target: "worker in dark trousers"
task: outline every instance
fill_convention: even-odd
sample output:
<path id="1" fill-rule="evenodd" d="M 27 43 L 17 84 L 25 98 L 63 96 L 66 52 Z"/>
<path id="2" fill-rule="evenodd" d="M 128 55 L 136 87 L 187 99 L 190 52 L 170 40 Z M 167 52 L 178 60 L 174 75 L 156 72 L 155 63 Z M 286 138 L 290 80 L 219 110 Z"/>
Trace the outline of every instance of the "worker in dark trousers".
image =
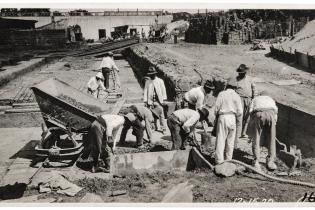
<path id="1" fill-rule="evenodd" d="M 133 129 L 132 134 L 136 136 L 137 147 L 139 147 L 143 145 L 143 139 L 145 127 L 142 124 L 140 119 L 132 113 L 129 113 L 125 115 L 125 123 L 124 123 L 120 138 L 119 145 L 124 145 L 125 143 L 126 136 L 129 129 L 131 128 Z"/>
<path id="2" fill-rule="evenodd" d="M 256 94 L 256 90 L 255 85 L 247 75 L 248 70 L 249 72 L 249 66 L 248 68 L 245 64 L 241 64 L 237 69 L 238 76 L 236 78 L 237 87 L 236 92 L 238 93 L 241 98 L 241 100 L 243 108 L 243 115 L 242 124 L 241 137 L 247 137 L 246 133 L 249 121 L 250 116 L 249 111 L 249 107 L 251 103 L 251 101 L 254 97 Z"/>
<path id="3" fill-rule="evenodd" d="M 170 115 L 167 121 L 168 126 L 170 130 L 173 143 L 172 148 L 172 150 L 180 150 L 178 149 L 184 150 L 185 148 L 185 141 L 190 135 L 194 133 L 194 130 L 197 123 L 199 121 L 201 122 L 208 119 L 209 112 L 206 108 L 202 108 L 197 111 L 190 109 L 185 108 L 187 109 L 183 109 L 177 110 Z"/>
<path id="4" fill-rule="evenodd" d="M 116 90 L 120 88 L 120 83 L 119 76 L 118 74 L 119 70 L 115 63 L 113 59 L 113 54 L 112 52 L 108 52 L 106 53 L 105 53 L 104 57 L 98 69 L 99 69 L 102 71 L 104 78 L 104 87 L 105 85 L 106 89 L 109 89 L 109 79 L 111 71 L 113 71 L 113 74 L 115 78 L 115 82 L 114 85 L 115 85 L 114 89 L 116 89 Z"/>
<path id="5" fill-rule="evenodd" d="M 127 119 L 127 120 L 124 125 L 124 127 L 122 131 L 119 144 L 124 145 L 125 143 L 126 135 L 129 129 L 132 128 L 133 130 L 132 134 L 136 136 L 137 142 L 137 147 L 141 147 L 143 144 L 144 131 L 145 129 L 148 138 L 148 142 L 152 143 L 152 124 L 154 123 L 155 119 L 158 119 L 160 114 L 157 109 L 155 109 L 151 110 L 146 107 L 138 105 L 132 105 L 130 108 L 130 113 L 126 115 Z"/>
<path id="6" fill-rule="evenodd" d="M 252 148 L 254 156 L 254 166 L 257 170 L 261 170 L 259 162 L 260 156 L 260 147 L 265 145 L 268 149 L 268 155 L 266 161 L 266 165 L 268 170 L 277 170 L 277 165 L 275 164 L 276 152 L 276 125 L 277 119 L 278 109 L 275 102 L 271 97 L 267 96 L 265 92 L 261 92 L 259 96 L 255 97 L 252 101 L 249 110 L 250 114 L 251 113 L 249 134 L 252 138 Z"/>
<path id="7" fill-rule="evenodd" d="M 82 154 L 83 158 L 91 157 L 93 161 L 92 172 L 94 173 L 98 172 L 102 172 L 109 173 L 110 169 L 110 160 L 115 149 L 115 145 L 117 140 L 118 135 L 117 134 L 124 124 L 125 122 L 125 117 L 118 115 L 114 115 L 106 114 L 101 116 L 100 116 L 92 123 L 88 133 L 87 142 L 85 142 L 86 147 L 85 154 Z M 109 145 L 112 144 L 112 146 Z"/>

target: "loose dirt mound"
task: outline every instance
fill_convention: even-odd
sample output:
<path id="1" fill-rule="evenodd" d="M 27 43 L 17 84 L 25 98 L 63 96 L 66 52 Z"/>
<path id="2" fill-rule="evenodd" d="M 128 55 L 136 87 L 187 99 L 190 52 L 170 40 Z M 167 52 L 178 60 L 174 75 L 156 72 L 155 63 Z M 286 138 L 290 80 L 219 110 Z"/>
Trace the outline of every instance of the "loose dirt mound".
<path id="1" fill-rule="evenodd" d="M 289 51 L 291 46 L 293 52 L 296 48 L 297 51 L 305 53 L 309 53 L 311 55 L 315 55 L 315 20 L 312 21 L 306 24 L 302 30 L 292 37 L 292 39 L 290 40 L 285 41 L 281 46 L 284 50 Z"/>

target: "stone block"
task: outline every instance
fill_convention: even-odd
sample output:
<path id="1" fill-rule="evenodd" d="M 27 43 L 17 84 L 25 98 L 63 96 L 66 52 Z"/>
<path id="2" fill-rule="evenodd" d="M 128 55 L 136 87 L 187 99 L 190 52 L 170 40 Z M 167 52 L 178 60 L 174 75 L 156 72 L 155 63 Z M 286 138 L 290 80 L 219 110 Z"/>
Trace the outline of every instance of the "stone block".
<path id="1" fill-rule="evenodd" d="M 235 173 L 237 168 L 235 164 L 227 162 L 224 162 L 224 163 L 216 165 L 215 168 L 215 174 L 219 176 L 228 177 L 233 176 Z"/>
<path id="2" fill-rule="evenodd" d="M 187 167 L 189 156 L 189 150 L 175 150 L 173 151 L 155 152 L 139 153 L 135 153 L 116 155 L 112 158 L 111 163 L 111 174 L 118 175 L 125 175 L 139 173 L 144 172 L 165 171 L 178 170 L 185 171 Z"/>

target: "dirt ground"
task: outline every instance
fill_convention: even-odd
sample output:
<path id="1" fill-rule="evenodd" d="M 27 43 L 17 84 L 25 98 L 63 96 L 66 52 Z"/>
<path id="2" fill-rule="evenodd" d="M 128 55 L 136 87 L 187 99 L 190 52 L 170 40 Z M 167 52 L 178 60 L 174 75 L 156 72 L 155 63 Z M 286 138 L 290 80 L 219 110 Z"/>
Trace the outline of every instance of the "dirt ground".
<path id="1" fill-rule="evenodd" d="M 263 84 L 257 87 L 259 91 L 267 86 L 273 91 L 268 92 L 276 99 L 309 112 L 314 113 L 315 107 L 314 103 L 315 97 L 315 75 L 299 69 L 295 66 L 284 63 L 267 56 L 270 50 L 254 51 L 250 51 L 250 45 L 209 45 L 186 43 L 183 42 L 176 45 L 172 44 L 144 44 L 133 47 L 134 51 L 141 55 L 145 55 L 149 60 L 168 71 L 170 75 L 175 75 L 180 79 L 197 80 L 201 77 L 192 69 L 196 69 L 205 79 L 212 77 L 216 79 L 219 78 L 226 79 L 231 78 L 236 76 L 236 69 L 242 62 L 250 67 L 249 76 L 258 84 Z M 274 81 L 287 80 L 294 79 L 301 82 L 300 84 L 285 86 L 280 86 L 270 83 Z"/>
<path id="2" fill-rule="evenodd" d="M 57 202 L 79 202 L 86 193 L 94 193 L 101 196 L 104 202 L 160 202 L 164 196 L 173 186 L 186 181 L 193 185 L 193 202 L 221 202 L 248 201 L 256 198 L 258 202 L 271 199 L 275 202 L 297 202 L 304 194 L 313 192 L 313 188 L 284 184 L 268 181 L 260 176 L 250 173 L 246 173 L 249 178 L 239 174 L 229 178 L 216 177 L 213 172 L 206 170 L 183 172 L 171 171 L 137 174 L 123 178 L 104 179 L 90 176 L 77 178 L 74 183 L 84 188 L 77 196 L 73 197 L 62 196 L 56 193 L 40 194 L 39 199 L 55 197 Z M 230 77 L 240 63 L 245 63 L 252 67 L 251 76 L 258 77 L 269 81 L 294 78 L 304 83 L 286 88 L 296 92 L 301 91 L 302 95 L 314 97 L 315 77 L 303 71 L 298 71 L 294 68 L 270 58 L 265 57 L 265 52 L 248 52 L 249 46 L 217 46 L 186 44 L 185 45 L 149 44 L 147 50 L 141 44 L 138 49 L 142 51 L 148 51 L 148 56 L 156 60 L 159 64 L 168 67 L 173 67 L 186 76 L 200 77 L 190 69 L 194 68 L 206 75 L 220 74 Z M 61 78 L 77 88 L 82 89 L 87 80 L 94 72 L 90 71 L 96 66 L 99 59 L 84 57 L 78 60 L 71 58 L 61 59 L 62 65 L 55 63 L 37 72 L 30 73 L 11 82 L 3 87 L 8 95 L 1 95 L 5 97 L 14 97 L 16 88 L 21 84 L 26 87 L 30 86 L 52 76 Z M 291 179 L 314 182 L 315 176 L 314 160 L 310 159 L 300 171 L 300 175 L 287 177 Z M 123 68 L 129 68 L 125 60 L 117 61 L 118 68 L 122 69 L 121 76 L 122 84 L 128 84 L 131 74 L 124 75 Z M 169 140 L 146 147 L 144 151 L 164 150 L 169 149 Z M 141 95 L 138 86 L 133 86 L 127 90 L 131 100 L 138 99 Z M 113 190 L 126 190 L 127 194 L 115 197 L 109 197 L 108 193 Z M 250 144 L 246 144 L 247 153 L 236 153 L 237 158 L 243 157 L 251 157 Z M 120 148 L 117 153 L 144 152 L 131 148 Z M 23 196 L 39 194 L 37 190 L 26 190 Z M 70 69 L 63 64 L 70 63 Z M 228 64 L 224 63 L 229 58 Z M 157 135 L 162 138 L 160 134 Z"/>

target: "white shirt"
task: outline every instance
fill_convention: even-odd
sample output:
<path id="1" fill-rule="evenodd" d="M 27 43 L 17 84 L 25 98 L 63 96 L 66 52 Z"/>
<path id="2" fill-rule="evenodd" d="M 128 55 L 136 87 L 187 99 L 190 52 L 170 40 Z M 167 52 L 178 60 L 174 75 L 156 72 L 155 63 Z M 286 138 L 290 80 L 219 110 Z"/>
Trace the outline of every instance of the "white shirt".
<path id="1" fill-rule="evenodd" d="M 93 77 L 91 77 L 90 80 L 89 80 L 87 85 L 89 89 L 91 89 L 93 92 L 97 90 L 98 89 L 106 90 L 105 86 L 104 88 L 104 82 L 103 84 L 102 80 L 97 80 L 95 76 Z"/>
<path id="2" fill-rule="evenodd" d="M 205 96 L 205 92 L 203 87 L 201 86 L 193 88 L 192 89 L 185 93 L 184 97 L 185 99 L 188 103 L 196 105 L 196 109 L 201 108 L 204 104 Z"/>
<path id="3" fill-rule="evenodd" d="M 160 103 L 164 103 L 164 102 L 167 98 L 166 90 L 165 85 L 163 80 L 157 77 L 153 80 L 147 80 L 145 84 L 144 91 L 144 102 L 150 104 L 148 105 L 152 105 L 154 101 L 154 95 L 158 99 Z"/>
<path id="4" fill-rule="evenodd" d="M 111 69 L 112 71 L 112 69 L 118 71 L 119 71 L 119 70 L 114 61 L 111 57 L 108 56 L 103 58 L 101 63 L 98 69 L 107 68 Z"/>
<path id="5" fill-rule="evenodd" d="M 101 116 L 104 120 L 106 125 L 106 133 L 107 137 L 112 137 L 113 139 L 113 149 L 114 151 L 116 147 L 116 143 L 118 139 L 118 135 L 117 134 L 122 128 L 124 124 L 125 120 L 125 119 L 123 116 L 117 115 L 106 114 Z"/>
<path id="6" fill-rule="evenodd" d="M 185 109 L 176 110 L 176 111 L 172 113 L 177 117 L 180 122 L 181 123 L 183 124 L 182 127 L 187 133 L 192 131 L 194 128 L 196 124 L 199 120 L 200 119 L 200 115 L 197 111 L 185 108 Z"/>
<path id="7" fill-rule="evenodd" d="M 220 114 L 229 113 L 233 113 L 237 116 L 241 116 L 243 114 L 243 110 L 240 96 L 233 90 L 231 89 L 227 89 L 227 90 L 220 92 L 217 98 L 215 105 L 215 115 Z"/>
<path id="8" fill-rule="evenodd" d="M 262 110 L 266 109 L 270 109 L 275 111 L 275 119 L 277 120 L 278 107 L 277 107 L 275 102 L 271 97 L 267 96 L 256 96 L 252 101 L 250 106 L 249 111 L 252 112 L 256 110 L 262 109 Z"/>

